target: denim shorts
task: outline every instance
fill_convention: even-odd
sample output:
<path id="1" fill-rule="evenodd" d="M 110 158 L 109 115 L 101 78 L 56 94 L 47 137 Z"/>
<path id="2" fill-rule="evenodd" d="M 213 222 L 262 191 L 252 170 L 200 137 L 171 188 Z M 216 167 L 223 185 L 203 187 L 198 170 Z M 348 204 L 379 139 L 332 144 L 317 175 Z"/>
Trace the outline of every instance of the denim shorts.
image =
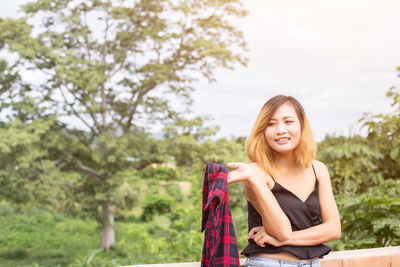
<path id="1" fill-rule="evenodd" d="M 321 264 L 319 259 L 311 261 L 300 260 L 298 261 L 291 261 L 283 260 L 268 258 L 253 256 L 251 256 L 247 258 L 245 265 L 247 267 L 301 267 L 321 267 Z"/>

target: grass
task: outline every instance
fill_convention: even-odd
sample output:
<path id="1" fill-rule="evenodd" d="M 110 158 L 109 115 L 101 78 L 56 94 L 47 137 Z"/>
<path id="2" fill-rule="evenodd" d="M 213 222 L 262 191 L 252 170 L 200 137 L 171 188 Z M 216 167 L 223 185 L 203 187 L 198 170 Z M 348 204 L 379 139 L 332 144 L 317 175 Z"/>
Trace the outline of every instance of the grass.
<path id="1" fill-rule="evenodd" d="M 100 223 L 90 219 L 76 218 L 69 214 L 52 210 L 47 210 L 33 204 L 23 208 L 20 206 L 0 200 L 0 267 L 19 266 L 24 267 L 71 266 L 110 266 L 152 263 L 160 263 L 190 261 L 200 260 L 202 246 L 200 228 L 197 224 L 194 230 L 189 227 L 194 219 L 197 223 L 200 210 L 196 210 L 195 215 L 184 212 L 183 207 L 188 208 L 187 204 L 178 209 L 180 215 L 174 219 L 174 224 L 180 224 L 180 230 L 171 229 L 171 218 L 167 215 L 155 215 L 152 221 L 146 222 L 141 221 L 140 216 L 142 209 L 140 203 L 125 214 L 119 214 L 116 218 L 114 227 L 115 231 L 116 245 L 112 247 L 109 253 L 103 253 L 99 248 L 101 233 Z M 149 189 L 146 182 L 143 190 L 141 190 L 138 203 L 143 199 Z M 189 195 L 183 194 L 181 203 L 191 203 Z M 166 189 L 158 185 L 159 194 Z"/>
<path id="2" fill-rule="evenodd" d="M 150 263 L 161 263 L 185 261 L 188 256 L 201 257 L 201 234 L 196 227 L 195 232 L 180 231 L 170 232 L 170 219 L 165 215 L 157 215 L 151 222 L 142 222 L 137 217 L 135 221 L 116 221 L 114 226 L 116 238 L 116 245 L 112 247 L 109 253 L 104 253 L 99 250 L 101 231 L 99 224 L 95 220 L 75 218 L 67 214 L 47 211 L 38 207 L 34 207 L 26 211 L 8 203 L 0 202 L 0 267 L 19 266 L 28 267 L 83 266 L 87 267 L 92 266 L 106 267 L 111 266 Z M 183 251 L 187 251 L 187 255 L 181 255 Z"/>
<path id="3" fill-rule="evenodd" d="M 75 258 L 84 257 L 87 253 L 88 249 L 98 248 L 99 238 L 98 224 L 90 220 L 75 219 L 59 213 L 53 214 L 47 211 L 36 208 L 27 211 L 23 211 L 4 202 L 0 204 L 1 213 L 0 220 L 0 267 L 11 266 L 31 266 L 36 263 L 42 266 L 65 266 L 73 262 Z"/>

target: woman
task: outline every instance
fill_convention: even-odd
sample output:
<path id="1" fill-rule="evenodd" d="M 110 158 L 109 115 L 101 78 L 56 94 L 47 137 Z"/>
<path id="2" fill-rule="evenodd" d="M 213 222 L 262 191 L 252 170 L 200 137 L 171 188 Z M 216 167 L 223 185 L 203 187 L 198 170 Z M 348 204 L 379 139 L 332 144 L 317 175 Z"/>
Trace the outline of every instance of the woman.
<path id="1" fill-rule="evenodd" d="M 302 106 L 294 97 L 278 95 L 266 102 L 258 116 L 252 131 L 246 142 L 246 150 L 250 163 L 228 163 L 227 167 L 237 169 L 229 173 L 228 183 L 242 182 L 248 201 L 249 245 L 241 252 L 248 257 L 246 266 L 320 266 L 319 258 L 329 253 L 330 249 L 322 243 L 341 238 L 341 226 L 339 214 L 332 190 L 329 173 L 326 167 L 322 162 L 315 160 L 316 146 L 309 123 Z"/>

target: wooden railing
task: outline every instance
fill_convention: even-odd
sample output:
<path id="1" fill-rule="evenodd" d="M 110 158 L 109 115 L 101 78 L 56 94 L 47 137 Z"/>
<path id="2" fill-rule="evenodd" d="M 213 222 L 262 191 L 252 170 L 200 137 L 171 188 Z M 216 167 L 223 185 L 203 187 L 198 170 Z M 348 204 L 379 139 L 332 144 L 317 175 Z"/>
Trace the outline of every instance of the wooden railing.
<path id="1" fill-rule="evenodd" d="M 322 267 L 400 267 L 400 245 L 395 247 L 376 248 L 370 249 L 352 250 L 332 252 L 321 260 Z M 137 267 L 200 267 L 200 262 L 190 262 L 186 263 L 180 263 L 158 264 L 136 265 L 130 265 Z M 246 259 L 240 259 L 241 266 L 244 266 Z"/>

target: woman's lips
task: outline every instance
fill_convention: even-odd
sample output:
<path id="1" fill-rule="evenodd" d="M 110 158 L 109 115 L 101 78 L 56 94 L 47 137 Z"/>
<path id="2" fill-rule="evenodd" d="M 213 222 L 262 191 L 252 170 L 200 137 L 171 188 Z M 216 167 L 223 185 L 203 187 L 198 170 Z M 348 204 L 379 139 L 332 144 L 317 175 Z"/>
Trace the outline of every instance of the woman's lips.
<path id="1" fill-rule="evenodd" d="M 275 142 L 281 145 L 284 144 L 288 143 L 290 139 L 291 138 L 286 137 L 285 138 L 281 138 L 275 139 Z"/>

